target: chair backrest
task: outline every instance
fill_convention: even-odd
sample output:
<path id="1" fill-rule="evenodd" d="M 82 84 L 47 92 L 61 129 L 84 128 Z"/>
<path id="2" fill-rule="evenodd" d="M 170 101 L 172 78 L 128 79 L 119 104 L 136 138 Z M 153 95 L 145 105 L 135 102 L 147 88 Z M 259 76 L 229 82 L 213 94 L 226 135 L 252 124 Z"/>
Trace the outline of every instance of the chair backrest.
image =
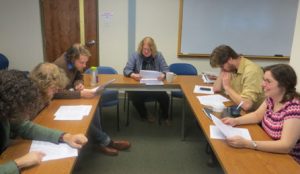
<path id="1" fill-rule="evenodd" d="M 0 70 L 5 69 L 7 69 L 9 65 L 9 61 L 6 56 L 0 53 Z"/>
<path id="2" fill-rule="evenodd" d="M 106 66 L 100 66 L 98 67 L 97 68 L 98 74 L 118 74 L 118 73 L 114 68 Z M 88 68 L 85 72 L 86 74 L 90 74 L 91 72 L 90 68 L 89 70 Z"/>
<path id="3" fill-rule="evenodd" d="M 198 75 L 197 70 L 193 65 L 186 63 L 174 63 L 169 66 L 169 70 L 172 72 L 173 72 L 178 75 Z"/>

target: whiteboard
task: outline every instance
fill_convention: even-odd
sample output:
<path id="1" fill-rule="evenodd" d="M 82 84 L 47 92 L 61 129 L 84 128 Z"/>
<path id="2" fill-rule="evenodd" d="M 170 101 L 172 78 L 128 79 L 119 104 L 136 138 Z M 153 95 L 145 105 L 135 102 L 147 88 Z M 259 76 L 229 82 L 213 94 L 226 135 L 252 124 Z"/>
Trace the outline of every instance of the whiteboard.
<path id="1" fill-rule="evenodd" d="M 237 52 L 244 55 L 261 56 L 272 56 L 277 55 L 290 56 L 295 26 L 298 4 L 298 0 L 181 0 L 180 27 L 179 32 L 178 55 L 206 54 L 210 54 L 214 48 L 221 44 L 225 44 L 229 45 Z"/>

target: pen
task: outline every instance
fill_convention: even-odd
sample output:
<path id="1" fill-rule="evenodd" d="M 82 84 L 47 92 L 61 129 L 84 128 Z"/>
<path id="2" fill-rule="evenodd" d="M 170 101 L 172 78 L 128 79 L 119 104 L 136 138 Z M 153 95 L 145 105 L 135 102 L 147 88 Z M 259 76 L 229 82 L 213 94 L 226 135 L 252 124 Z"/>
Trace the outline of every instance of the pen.
<path id="1" fill-rule="evenodd" d="M 236 110 L 237 110 L 241 107 L 244 102 L 242 100 L 238 106 L 237 106 Z"/>
<path id="2" fill-rule="evenodd" d="M 200 90 L 208 91 L 212 91 L 210 90 L 212 89 L 204 87 L 200 87 Z"/>

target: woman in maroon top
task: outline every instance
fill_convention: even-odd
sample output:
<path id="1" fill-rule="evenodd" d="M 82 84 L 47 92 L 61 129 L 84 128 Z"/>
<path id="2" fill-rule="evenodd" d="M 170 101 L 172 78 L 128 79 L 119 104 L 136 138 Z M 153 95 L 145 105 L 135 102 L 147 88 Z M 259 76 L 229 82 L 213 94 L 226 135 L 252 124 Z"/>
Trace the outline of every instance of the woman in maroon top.
<path id="1" fill-rule="evenodd" d="M 300 95 L 296 91 L 297 77 L 295 72 L 290 65 L 283 64 L 277 64 L 264 68 L 264 74 L 262 87 L 263 87 L 265 93 L 266 99 L 256 111 L 237 118 L 224 118 L 222 121 L 226 124 L 234 126 L 238 125 L 256 123 L 262 122 L 262 126 L 265 131 L 273 140 L 269 141 L 255 141 L 247 140 L 239 136 L 229 137 L 226 140 L 229 145 L 238 148 L 248 148 L 263 151 L 277 153 L 288 153 L 293 156 L 296 161 L 300 164 Z"/>

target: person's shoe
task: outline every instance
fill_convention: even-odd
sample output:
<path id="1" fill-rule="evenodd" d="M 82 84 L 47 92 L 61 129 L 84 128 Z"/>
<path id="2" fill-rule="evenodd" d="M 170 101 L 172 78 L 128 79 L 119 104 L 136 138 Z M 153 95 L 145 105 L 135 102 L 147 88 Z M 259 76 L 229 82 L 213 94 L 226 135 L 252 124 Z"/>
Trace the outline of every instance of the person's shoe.
<path id="1" fill-rule="evenodd" d="M 171 126 L 171 121 L 169 119 L 165 119 L 164 122 L 165 125 L 167 126 Z"/>
<path id="2" fill-rule="evenodd" d="M 102 146 L 100 145 L 99 149 L 103 154 L 111 156 L 114 156 L 118 155 L 118 150 L 114 148 L 106 146 Z"/>
<path id="3" fill-rule="evenodd" d="M 156 120 L 154 116 L 152 115 L 148 115 L 147 120 L 149 123 L 154 123 Z"/>
<path id="4" fill-rule="evenodd" d="M 115 149 L 120 150 L 125 150 L 130 148 L 131 144 L 127 141 L 122 140 L 120 141 L 111 141 L 111 144 L 109 146 Z"/>

